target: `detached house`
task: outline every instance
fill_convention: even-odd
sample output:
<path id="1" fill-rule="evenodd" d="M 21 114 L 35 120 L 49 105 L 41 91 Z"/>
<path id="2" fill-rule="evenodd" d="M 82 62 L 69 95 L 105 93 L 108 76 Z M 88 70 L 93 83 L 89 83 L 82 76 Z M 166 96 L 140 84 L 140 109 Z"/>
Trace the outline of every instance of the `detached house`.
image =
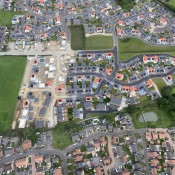
<path id="1" fill-rule="evenodd" d="M 119 20 L 118 23 L 119 26 L 125 26 L 125 22 L 124 22 L 121 20 Z"/>
<path id="2" fill-rule="evenodd" d="M 15 161 L 15 166 L 18 168 L 22 168 L 22 167 L 26 168 L 28 165 L 28 158 L 26 157 L 24 158 L 22 158 Z"/>
<path id="3" fill-rule="evenodd" d="M 146 64 L 150 62 L 154 63 L 158 63 L 159 59 L 159 56 L 155 55 L 156 56 L 148 56 L 144 55 L 143 57 L 143 61 L 145 65 Z"/>

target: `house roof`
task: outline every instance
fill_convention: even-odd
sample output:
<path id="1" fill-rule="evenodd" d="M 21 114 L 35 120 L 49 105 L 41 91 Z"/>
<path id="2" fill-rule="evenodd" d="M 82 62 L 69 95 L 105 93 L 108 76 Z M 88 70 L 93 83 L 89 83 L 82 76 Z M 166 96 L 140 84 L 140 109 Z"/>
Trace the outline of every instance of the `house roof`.
<path id="1" fill-rule="evenodd" d="M 166 163 L 170 165 L 175 165 L 175 160 L 166 160 Z"/>
<path id="2" fill-rule="evenodd" d="M 94 83 L 100 83 L 101 82 L 101 78 L 97 77 L 94 79 Z"/>
<path id="3" fill-rule="evenodd" d="M 160 133 L 159 134 L 159 139 L 165 139 L 166 137 L 166 133 L 162 132 Z"/>
<path id="4" fill-rule="evenodd" d="M 79 149 L 75 149 L 72 154 L 75 156 L 76 155 L 77 155 L 81 154 L 81 150 Z"/>
<path id="5" fill-rule="evenodd" d="M 158 153 L 156 152 L 148 152 L 148 157 L 158 157 Z"/>
<path id="6" fill-rule="evenodd" d="M 158 134 L 155 130 L 154 132 L 153 130 L 152 135 L 153 140 L 157 140 L 158 138 Z"/>
<path id="7" fill-rule="evenodd" d="M 35 175 L 44 175 L 44 172 L 36 172 Z"/>
<path id="8" fill-rule="evenodd" d="M 112 97 L 110 101 L 111 104 L 115 105 L 120 106 L 121 104 L 122 99 L 119 99 Z"/>
<path id="9" fill-rule="evenodd" d="M 25 140 L 22 144 L 22 148 L 25 150 L 30 149 L 32 146 L 31 140 Z"/>
<path id="10" fill-rule="evenodd" d="M 161 18 L 161 22 L 162 24 L 166 24 L 168 22 L 163 18 Z"/>
<path id="11" fill-rule="evenodd" d="M 121 20 L 119 20 L 118 23 L 118 25 L 124 25 L 124 22 Z"/>
<path id="12" fill-rule="evenodd" d="M 18 169 L 19 168 L 23 167 L 28 166 L 28 161 L 26 160 L 29 160 L 25 157 L 26 158 L 22 158 L 15 161 L 15 165 Z"/>
<path id="13" fill-rule="evenodd" d="M 38 163 L 43 161 L 43 155 L 37 155 L 38 156 L 35 156 L 34 160 L 37 164 Z"/>
<path id="14" fill-rule="evenodd" d="M 147 132 L 146 133 L 146 138 L 147 140 L 151 140 L 152 138 L 151 132 L 149 131 Z"/>
<path id="15" fill-rule="evenodd" d="M 9 164 L 5 164 L 3 167 L 3 171 L 8 172 L 6 171 L 12 170 L 12 166 L 11 163 L 7 163 Z"/>
<path id="16" fill-rule="evenodd" d="M 149 87 L 150 87 L 154 84 L 153 83 L 152 79 L 150 79 L 146 81 L 146 85 Z"/>
<path id="17" fill-rule="evenodd" d="M 58 168 L 54 170 L 54 175 L 62 175 L 62 172 L 60 168 Z"/>
<path id="18" fill-rule="evenodd" d="M 112 71 L 112 69 L 107 68 L 105 72 L 106 72 L 107 75 L 111 75 Z"/>
<path id="19" fill-rule="evenodd" d="M 152 159 L 151 162 L 151 166 L 156 167 L 158 165 L 159 161 L 160 160 L 154 159 Z"/>
<path id="20" fill-rule="evenodd" d="M 74 161 L 77 162 L 79 162 L 83 160 L 83 156 L 76 156 L 75 158 L 74 156 Z"/>
<path id="21" fill-rule="evenodd" d="M 108 157 L 104 158 L 103 157 L 103 162 L 105 165 L 109 165 L 110 163 L 110 158 Z"/>
<path id="22" fill-rule="evenodd" d="M 96 148 L 100 148 L 100 143 L 97 139 L 95 142 L 94 140 L 94 147 Z"/>
<path id="23" fill-rule="evenodd" d="M 119 80 L 123 79 L 123 74 L 119 73 L 116 74 L 116 79 L 120 79 Z"/>
<path id="24" fill-rule="evenodd" d="M 128 170 L 124 170 L 123 172 L 122 170 L 122 175 L 130 175 L 130 171 L 129 173 Z"/>
<path id="25" fill-rule="evenodd" d="M 101 167 L 99 166 L 95 168 L 96 175 L 103 175 L 102 170 L 101 172 Z"/>
<path id="26" fill-rule="evenodd" d="M 137 89 L 133 86 L 131 86 L 129 87 L 131 92 L 133 92 Z"/>

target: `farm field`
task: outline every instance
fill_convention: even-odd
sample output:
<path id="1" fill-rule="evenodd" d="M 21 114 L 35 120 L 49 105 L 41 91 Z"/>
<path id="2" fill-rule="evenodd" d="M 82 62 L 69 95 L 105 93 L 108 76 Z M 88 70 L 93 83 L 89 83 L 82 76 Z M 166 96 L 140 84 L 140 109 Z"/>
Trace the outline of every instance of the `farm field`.
<path id="1" fill-rule="evenodd" d="M 1 56 L 0 59 L 0 106 L 0 133 L 3 133 L 10 130 L 12 126 L 13 115 L 15 108 L 17 100 L 17 98 L 21 83 L 26 64 L 27 59 L 23 58 L 25 57 L 17 56 Z"/>

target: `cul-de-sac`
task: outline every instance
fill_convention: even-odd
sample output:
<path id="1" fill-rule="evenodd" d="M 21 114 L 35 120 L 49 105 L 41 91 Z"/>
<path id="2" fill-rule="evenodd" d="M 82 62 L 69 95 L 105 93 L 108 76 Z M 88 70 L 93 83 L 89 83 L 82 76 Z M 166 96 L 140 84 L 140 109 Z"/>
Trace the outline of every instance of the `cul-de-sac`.
<path id="1" fill-rule="evenodd" d="M 0 0 L 0 175 L 175 175 L 175 0 Z"/>

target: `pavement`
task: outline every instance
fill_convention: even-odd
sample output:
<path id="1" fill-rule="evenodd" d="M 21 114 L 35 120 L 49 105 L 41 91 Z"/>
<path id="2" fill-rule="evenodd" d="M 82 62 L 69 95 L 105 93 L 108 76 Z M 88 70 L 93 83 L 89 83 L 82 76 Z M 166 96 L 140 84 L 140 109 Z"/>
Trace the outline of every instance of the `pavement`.
<path id="1" fill-rule="evenodd" d="M 108 175 L 108 170 L 112 169 L 115 165 L 115 158 L 112 150 L 111 137 L 108 137 L 108 148 L 109 156 L 112 160 L 111 164 L 106 166 L 103 166 L 104 170 L 104 174 L 107 175 Z"/>

